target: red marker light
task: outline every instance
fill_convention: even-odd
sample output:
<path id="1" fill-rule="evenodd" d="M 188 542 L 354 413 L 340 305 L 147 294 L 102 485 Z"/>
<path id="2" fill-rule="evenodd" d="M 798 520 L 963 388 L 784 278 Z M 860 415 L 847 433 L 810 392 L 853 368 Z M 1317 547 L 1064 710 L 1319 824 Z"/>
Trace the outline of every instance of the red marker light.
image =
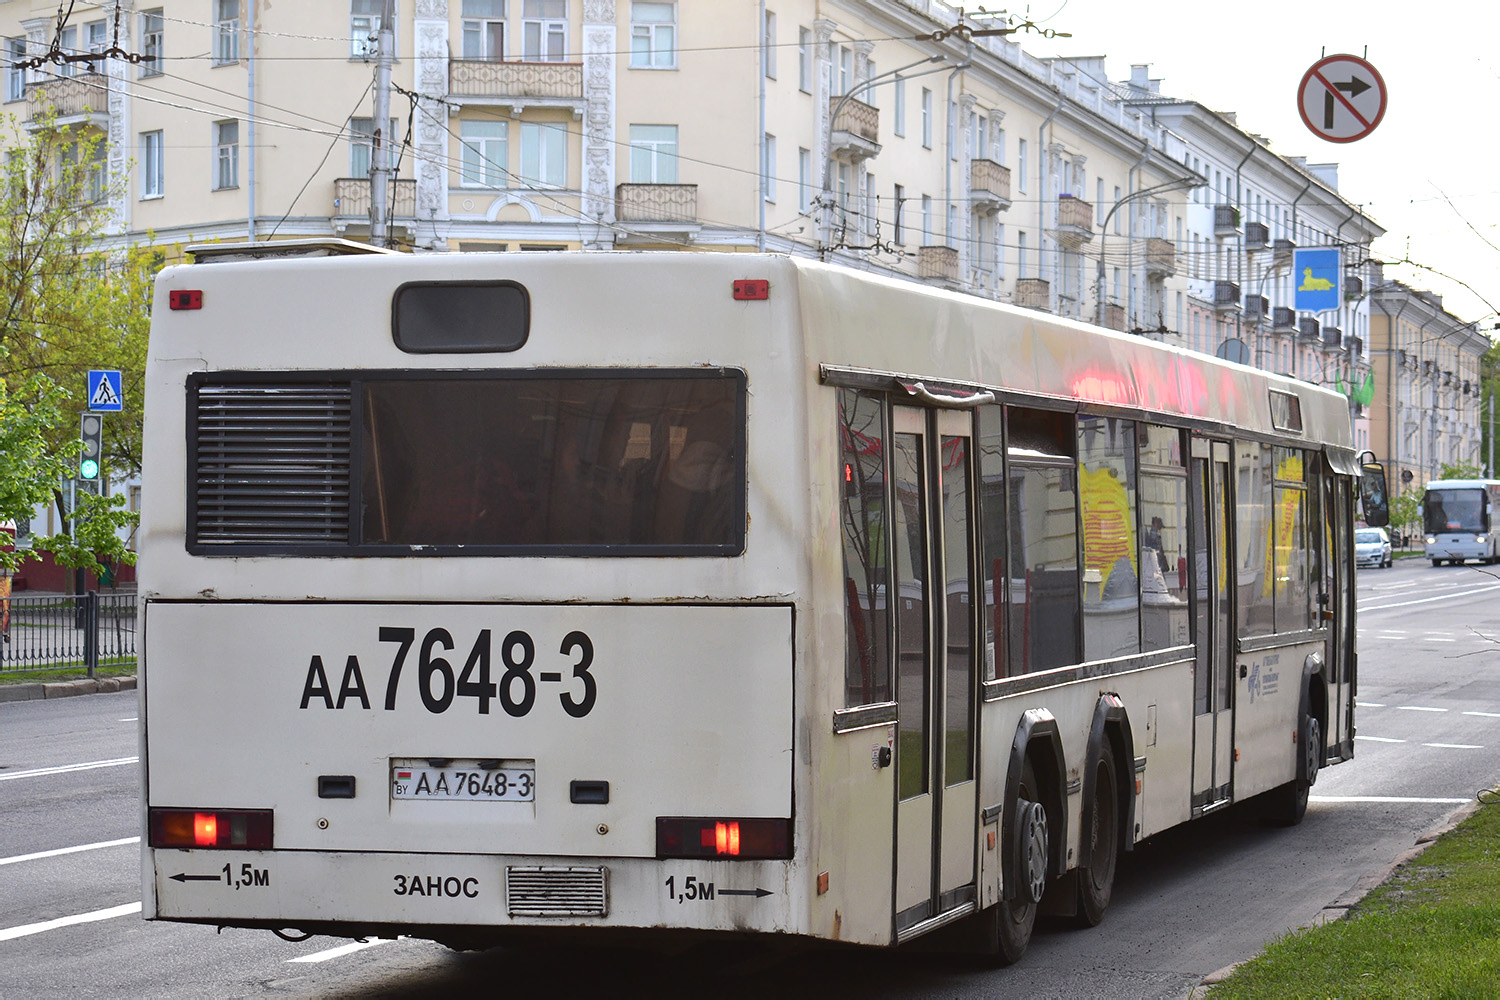
<path id="1" fill-rule="evenodd" d="M 769 281 L 765 279 L 738 279 L 733 282 L 733 298 L 740 301 L 765 300 L 769 299 Z"/>
<path id="2" fill-rule="evenodd" d="M 783 859 L 791 857 L 791 822 L 786 819 L 737 819 L 657 817 L 657 858 Z"/>
<path id="3" fill-rule="evenodd" d="M 162 808 L 152 807 L 148 812 L 149 842 L 153 848 L 199 848 L 264 850 L 273 848 L 273 812 L 269 810 L 205 810 Z"/>
<path id="4" fill-rule="evenodd" d="M 218 827 L 216 813 L 194 813 L 194 841 L 196 845 L 210 847 L 216 845 L 218 838 Z"/>
<path id="5" fill-rule="evenodd" d="M 169 309 L 174 310 L 196 310 L 202 308 L 202 290 L 170 290 L 169 295 Z"/>

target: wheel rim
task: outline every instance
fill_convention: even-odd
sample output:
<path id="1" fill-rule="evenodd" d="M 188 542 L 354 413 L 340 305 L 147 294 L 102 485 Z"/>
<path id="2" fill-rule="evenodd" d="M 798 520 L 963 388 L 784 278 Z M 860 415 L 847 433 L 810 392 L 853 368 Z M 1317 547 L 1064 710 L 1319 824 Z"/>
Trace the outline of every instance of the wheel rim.
<path id="1" fill-rule="evenodd" d="M 1048 847 L 1048 830 L 1045 809 L 1038 803 L 1023 800 L 1018 810 L 1020 818 L 1021 875 L 1024 879 L 1029 901 L 1033 903 L 1040 902 L 1045 889 Z"/>
<path id="2" fill-rule="evenodd" d="M 1305 727 L 1306 741 L 1305 752 L 1307 784 L 1310 786 L 1315 783 L 1321 762 L 1322 746 L 1321 727 L 1318 718 L 1309 717 Z"/>

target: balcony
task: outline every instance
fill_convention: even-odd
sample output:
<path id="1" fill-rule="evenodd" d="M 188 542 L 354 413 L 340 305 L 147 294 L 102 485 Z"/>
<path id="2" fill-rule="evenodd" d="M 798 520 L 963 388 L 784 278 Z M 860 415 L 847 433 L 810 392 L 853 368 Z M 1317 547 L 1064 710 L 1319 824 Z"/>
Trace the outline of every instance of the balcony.
<path id="1" fill-rule="evenodd" d="M 1175 246 L 1171 241 L 1157 237 L 1148 237 L 1146 241 L 1145 258 L 1145 265 L 1148 276 L 1165 278 L 1175 274 Z"/>
<path id="2" fill-rule="evenodd" d="M 1125 308 L 1119 304 L 1111 302 L 1105 305 L 1104 324 L 1107 329 L 1125 333 L 1126 327 L 1126 317 Z"/>
<path id="3" fill-rule="evenodd" d="M 1244 317 L 1247 322 L 1258 324 L 1266 319 L 1270 311 L 1269 301 L 1264 295 L 1245 295 L 1244 304 Z"/>
<path id="4" fill-rule="evenodd" d="M 1351 358 L 1358 362 L 1364 362 L 1363 353 L 1364 344 L 1362 338 L 1354 336 L 1346 337 L 1346 345 Z"/>
<path id="5" fill-rule="evenodd" d="M 334 181 L 334 192 L 333 217 L 338 218 L 369 220 L 372 182 L 364 178 L 339 178 Z M 416 214 L 416 181 L 412 179 L 394 179 L 388 196 L 393 218 L 413 220 Z"/>
<path id="6" fill-rule="evenodd" d="M 631 223 L 631 234 L 617 236 L 616 242 L 621 244 L 647 242 L 664 239 L 675 240 L 691 239 L 701 228 L 697 215 L 697 184 L 661 184 L 623 183 L 616 186 L 615 209 L 617 222 Z"/>
<path id="7" fill-rule="evenodd" d="M 1016 305 L 1027 308 L 1046 310 L 1050 309 L 1050 285 L 1046 279 L 1034 278 L 1021 278 L 1016 281 L 1014 301 Z"/>
<path id="8" fill-rule="evenodd" d="M 1214 307 L 1216 311 L 1230 311 L 1240 307 L 1240 289 L 1237 283 L 1226 281 L 1214 281 Z"/>
<path id="9" fill-rule="evenodd" d="M 107 132 L 109 121 L 109 76 L 97 73 L 81 73 L 76 76 L 26 84 L 24 91 L 26 126 L 31 129 L 38 127 L 38 119 L 50 114 L 54 116 L 50 124 L 57 126 L 87 124 Z"/>
<path id="10" fill-rule="evenodd" d="M 1324 326 L 1321 331 L 1321 345 L 1324 350 L 1330 352 L 1341 350 L 1343 346 L 1343 338 L 1342 331 L 1339 327 Z"/>
<path id="11" fill-rule="evenodd" d="M 480 61 L 476 60 L 449 60 L 449 98 L 462 103 L 508 105 L 518 114 L 527 106 L 569 107 L 581 115 L 583 103 L 583 68 L 581 63 Z"/>
<path id="12" fill-rule="evenodd" d="M 1267 226 L 1261 223 L 1252 222 L 1245 225 L 1244 249 L 1248 251 L 1265 249 L 1269 243 L 1269 231 Z"/>
<path id="13" fill-rule="evenodd" d="M 1064 245 L 1075 249 L 1094 238 L 1093 219 L 1094 209 L 1092 204 L 1068 194 L 1059 195 L 1057 239 Z"/>
<path id="14" fill-rule="evenodd" d="M 856 163 L 877 155 L 881 148 L 878 140 L 879 128 L 879 109 L 853 98 L 831 97 L 829 106 L 832 119 L 830 131 L 830 156 L 847 162 Z"/>
<path id="15" fill-rule="evenodd" d="M 1216 238 L 1226 238 L 1240 235 L 1240 212 L 1237 206 L 1222 204 L 1214 206 L 1214 234 Z"/>
<path id="16" fill-rule="evenodd" d="M 1288 307 L 1274 307 L 1272 314 L 1272 332 L 1279 334 L 1294 333 L 1297 329 L 1297 318 L 1294 310 Z"/>
<path id="17" fill-rule="evenodd" d="M 918 274 L 921 279 L 940 283 L 947 282 L 957 282 L 959 273 L 958 251 L 954 248 L 944 245 L 926 245 L 918 247 Z"/>
<path id="18" fill-rule="evenodd" d="M 1290 266 L 1293 256 L 1294 244 L 1288 239 L 1275 239 L 1272 245 L 1272 267 L 1277 268 Z"/>
<path id="19" fill-rule="evenodd" d="M 1319 341 L 1321 337 L 1321 327 L 1316 317 L 1302 317 L 1298 324 L 1298 338 L 1303 341 L 1314 342 Z"/>
<path id="20" fill-rule="evenodd" d="M 971 161 L 970 188 L 971 203 L 976 211 L 991 215 L 1008 209 L 1011 204 L 1011 181 L 1009 168 L 987 159 L 975 159 Z"/>
<path id="21" fill-rule="evenodd" d="M 1362 278 L 1357 276 L 1345 276 L 1343 283 L 1343 296 L 1346 301 L 1352 301 L 1360 299 L 1363 295 L 1364 291 Z"/>

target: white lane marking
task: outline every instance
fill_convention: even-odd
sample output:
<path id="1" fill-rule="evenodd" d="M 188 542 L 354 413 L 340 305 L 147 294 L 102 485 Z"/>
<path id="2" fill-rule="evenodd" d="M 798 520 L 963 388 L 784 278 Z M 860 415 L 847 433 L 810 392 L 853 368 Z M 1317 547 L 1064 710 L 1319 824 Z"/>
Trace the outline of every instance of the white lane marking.
<path id="1" fill-rule="evenodd" d="M 1309 801 L 1324 802 L 1385 803 L 1442 804 L 1466 804 L 1472 800 L 1468 798 L 1439 798 L 1388 796 L 1341 796 L 1309 795 Z"/>
<path id="2" fill-rule="evenodd" d="M 1414 706 L 1398 706 L 1398 710 L 1403 710 L 1424 712 L 1441 713 L 1448 711 L 1446 708 Z"/>
<path id="3" fill-rule="evenodd" d="M 136 836 L 127 838 L 50 850 L 6 858 L 0 858 L 0 866 L 93 850 L 140 843 L 140 838 Z"/>
<path id="4" fill-rule="evenodd" d="M 1461 714 L 1469 716 L 1483 717 L 1488 718 L 1500 718 L 1500 713 L 1493 712 L 1473 711 L 1466 711 Z"/>
<path id="5" fill-rule="evenodd" d="M 1426 641 L 1444 643 L 1452 643 L 1458 641 L 1454 638 L 1432 637 L 1426 637 Z"/>
<path id="6" fill-rule="evenodd" d="M 1450 601 L 1456 598 L 1471 596 L 1494 591 L 1500 588 L 1500 584 L 1481 587 L 1473 590 L 1448 594 L 1441 596 L 1370 607 L 1360 606 L 1357 611 L 1368 612 L 1386 610 L 1442 601 Z"/>
<path id="7" fill-rule="evenodd" d="M 142 908 L 142 902 L 137 902 L 26 925 L 0 929 L 0 942 L 15 939 L 69 926 L 100 921 L 140 913 Z"/>
<path id="8" fill-rule="evenodd" d="M 1364 735 L 1356 735 L 1353 739 L 1358 740 L 1388 743 L 1406 743 L 1404 739 L 1389 738 Z"/>
<path id="9" fill-rule="evenodd" d="M 0 773 L 0 781 L 67 773 L 99 768 L 128 765 L 138 763 L 139 758 L 135 756 L 130 757 L 65 765 L 8 773 Z"/>
<path id="10" fill-rule="evenodd" d="M 1374 703 L 1356 702 L 1356 707 L 1365 708 L 1381 708 L 1388 707 L 1383 703 Z"/>
<path id="11" fill-rule="evenodd" d="M 1433 748 L 1456 749 L 1483 749 L 1484 747 L 1480 745 L 1452 744 L 1447 743 L 1425 743 L 1421 746 Z"/>
<path id="12" fill-rule="evenodd" d="M 323 951 L 288 960 L 291 963 L 320 963 L 384 943 L 389 943 L 390 939 L 372 938 L 362 942 L 355 942 Z"/>
<path id="13" fill-rule="evenodd" d="M 117 720 L 118 722 L 125 723 L 133 723 L 139 721 L 138 717 L 131 718 L 125 718 Z"/>

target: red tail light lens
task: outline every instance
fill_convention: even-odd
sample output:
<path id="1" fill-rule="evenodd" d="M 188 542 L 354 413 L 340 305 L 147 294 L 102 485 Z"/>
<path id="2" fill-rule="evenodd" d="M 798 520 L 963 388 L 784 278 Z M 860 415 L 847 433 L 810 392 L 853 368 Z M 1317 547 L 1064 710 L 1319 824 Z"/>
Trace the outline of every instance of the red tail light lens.
<path id="1" fill-rule="evenodd" d="M 657 817 L 657 857 L 661 859 L 674 858 L 746 859 L 786 859 L 791 857 L 791 821 L 787 819 Z"/>
<path id="2" fill-rule="evenodd" d="M 262 850 L 273 848 L 273 810 L 207 810 L 152 808 L 148 811 L 149 846 L 163 848 L 195 848 Z"/>

